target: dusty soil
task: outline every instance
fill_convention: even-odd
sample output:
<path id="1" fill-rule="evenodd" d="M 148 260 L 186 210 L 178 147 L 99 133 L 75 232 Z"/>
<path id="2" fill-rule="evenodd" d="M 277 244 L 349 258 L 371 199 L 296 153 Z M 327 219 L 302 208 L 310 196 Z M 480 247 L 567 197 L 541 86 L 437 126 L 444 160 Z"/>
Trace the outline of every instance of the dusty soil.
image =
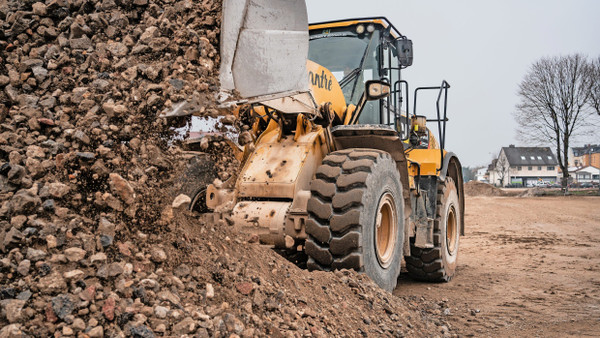
<path id="1" fill-rule="evenodd" d="M 448 310 L 441 310 L 454 333 L 467 336 L 599 336 L 600 327 L 600 197 L 570 197 L 525 198 L 513 197 L 468 197 L 466 203 L 466 235 L 461 240 L 459 263 L 456 277 L 447 284 L 431 284 L 415 282 L 404 275 L 394 293 L 398 297 L 418 302 L 422 301 L 444 303 Z M 437 311 L 432 311 L 431 316 L 438 315 Z"/>
<path id="2" fill-rule="evenodd" d="M 464 191 L 467 196 L 501 196 L 506 195 L 505 191 L 492 185 L 485 183 L 477 181 L 470 181 L 464 184 Z"/>

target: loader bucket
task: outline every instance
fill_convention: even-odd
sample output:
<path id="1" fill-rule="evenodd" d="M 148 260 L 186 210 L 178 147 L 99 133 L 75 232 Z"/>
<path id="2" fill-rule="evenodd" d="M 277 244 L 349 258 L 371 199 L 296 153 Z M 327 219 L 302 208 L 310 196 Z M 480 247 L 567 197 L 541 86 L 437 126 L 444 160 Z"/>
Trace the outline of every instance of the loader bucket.
<path id="1" fill-rule="evenodd" d="M 282 97 L 290 94 L 308 90 L 308 82 L 306 68 L 306 62 L 308 54 L 308 20 L 305 0 L 224 0 L 221 33 L 221 59 L 220 80 L 222 89 L 226 91 L 237 90 L 241 97 L 248 99 L 264 96 L 273 96 Z"/>

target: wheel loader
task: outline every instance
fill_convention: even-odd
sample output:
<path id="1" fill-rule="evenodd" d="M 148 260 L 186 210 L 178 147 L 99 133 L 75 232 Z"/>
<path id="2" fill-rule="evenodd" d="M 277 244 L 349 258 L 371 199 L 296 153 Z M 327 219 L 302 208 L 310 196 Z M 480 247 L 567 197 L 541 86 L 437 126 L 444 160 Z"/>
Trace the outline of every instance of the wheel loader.
<path id="1" fill-rule="evenodd" d="M 209 185 L 205 177 L 194 182 L 187 181 L 202 198 L 193 198 L 218 219 L 244 233 L 257 235 L 261 243 L 306 253 L 308 270 L 353 269 L 364 273 L 385 290 L 391 291 L 396 285 L 403 259 L 410 276 L 427 281 L 448 281 L 455 275 L 460 235 L 464 234 L 464 199 L 461 165 L 457 156 L 445 149 L 448 83 L 415 89 L 410 112 L 409 84 L 400 77 L 413 60 L 412 42 L 384 17 L 363 18 L 308 24 L 304 1 L 267 0 L 229 1 L 225 0 L 221 36 L 221 86 L 232 95 L 221 108 L 232 110 L 239 119 L 251 123 L 252 141 L 236 148 L 242 166 L 238 174 L 227 181 Z M 417 111 L 417 95 L 423 91 L 434 91 L 437 96 L 433 111 Z M 437 134 L 429 127 L 430 123 L 437 127 Z"/>

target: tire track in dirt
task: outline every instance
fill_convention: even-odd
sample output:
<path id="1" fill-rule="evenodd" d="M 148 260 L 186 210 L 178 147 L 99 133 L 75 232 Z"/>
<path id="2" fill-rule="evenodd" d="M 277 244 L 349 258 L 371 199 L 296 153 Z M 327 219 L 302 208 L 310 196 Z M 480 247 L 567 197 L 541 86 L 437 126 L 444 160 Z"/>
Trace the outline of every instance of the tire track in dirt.
<path id="1" fill-rule="evenodd" d="M 400 297 L 422 297 L 426 300 L 444 303 L 443 313 L 447 318 L 452 330 L 460 335 L 491 336 L 597 336 L 600 330 L 600 252 L 598 244 L 600 240 L 600 197 L 546 197 L 538 198 L 500 197 L 467 197 L 466 216 L 466 236 L 462 238 L 457 275 L 449 284 L 428 284 L 414 281 L 403 275 L 394 294 Z"/>

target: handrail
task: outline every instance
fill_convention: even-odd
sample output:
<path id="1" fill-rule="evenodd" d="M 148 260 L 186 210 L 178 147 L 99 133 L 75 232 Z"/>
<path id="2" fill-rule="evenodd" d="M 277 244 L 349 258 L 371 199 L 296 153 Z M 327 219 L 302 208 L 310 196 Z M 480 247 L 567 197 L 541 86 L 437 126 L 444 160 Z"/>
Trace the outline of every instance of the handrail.
<path id="1" fill-rule="evenodd" d="M 435 170 L 439 171 L 442 169 L 444 158 L 445 141 L 446 133 L 446 122 L 448 121 L 447 114 L 447 105 L 448 89 L 450 88 L 450 84 L 445 80 L 443 80 L 440 86 L 434 87 L 422 87 L 416 88 L 414 93 L 413 116 L 416 116 L 417 106 L 417 97 L 418 91 L 423 90 L 439 90 L 438 96 L 436 101 L 436 105 L 437 119 L 427 119 L 428 122 L 437 122 L 438 126 L 438 131 L 439 137 L 441 158 L 440 167 Z M 443 106 L 443 117 L 442 119 L 440 108 L 440 102 L 442 98 L 442 94 L 444 99 Z"/>

